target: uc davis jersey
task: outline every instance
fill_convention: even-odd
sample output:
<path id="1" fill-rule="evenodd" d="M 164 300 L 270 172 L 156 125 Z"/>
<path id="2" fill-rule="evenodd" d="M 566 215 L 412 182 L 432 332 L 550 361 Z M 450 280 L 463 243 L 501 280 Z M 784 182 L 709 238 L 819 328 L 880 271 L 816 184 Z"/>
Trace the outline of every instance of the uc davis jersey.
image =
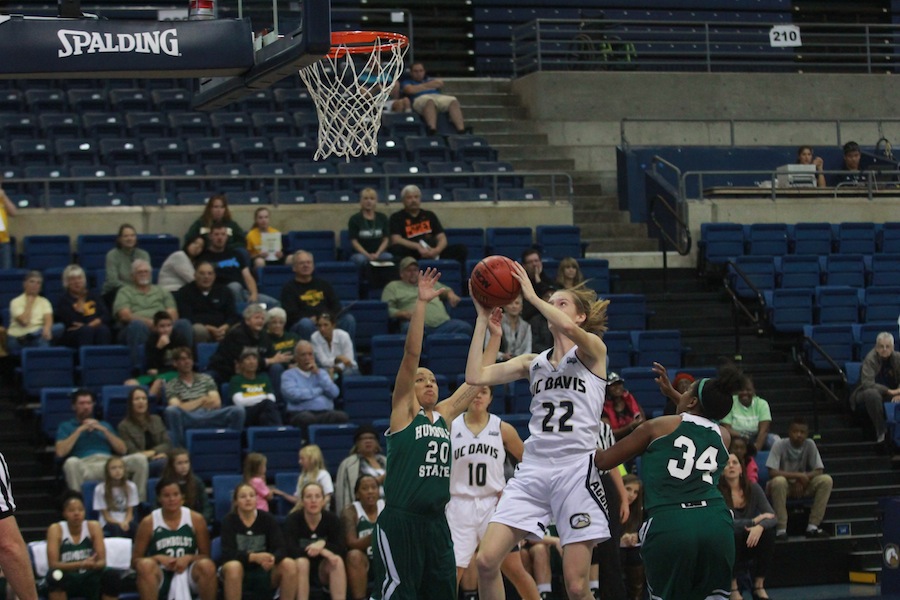
<path id="1" fill-rule="evenodd" d="M 504 466 L 506 456 L 501 433 L 501 419 L 495 415 L 490 415 L 487 425 L 476 435 L 467 427 L 464 413 L 454 420 L 451 429 L 451 437 L 453 453 L 453 462 L 451 470 L 450 491 L 453 496 L 478 497 L 496 496 L 505 487 Z"/>
<path id="2" fill-rule="evenodd" d="M 433 424 L 421 409 L 409 425 L 401 431 L 389 433 L 387 437 L 387 462 L 390 466 L 387 470 L 384 486 L 387 506 L 410 512 L 426 514 L 440 514 L 449 500 L 449 489 L 451 454 L 450 432 L 443 417 L 436 412 L 437 419 Z"/>
<path id="3" fill-rule="evenodd" d="M 643 456 L 641 472 L 645 487 L 645 508 L 649 511 L 662 506 L 704 500 L 721 499 L 721 494 L 717 488 L 719 477 L 727 462 L 728 454 L 722 439 L 719 426 L 706 418 L 688 414 L 681 414 L 682 422 L 672 433 L 652 441 Z"/>
<path id="4" fill-rule="evenodd" d="M 560 360 L 555 369 L 547 359 L 552 349 L 546 350 L 533 360 L 529 369 L 530 388 L 532 399 L 530 406 L 531 418 L 529 424 L 530 437 L 525 441 L 525 456 L 533 458 L 561 458 L 580 455 L 596 448 L 600 431 L 599 427 L 606 390 L 606 381 L 590 371 L 576 355 L 577 346 L 573 346 Z"/>

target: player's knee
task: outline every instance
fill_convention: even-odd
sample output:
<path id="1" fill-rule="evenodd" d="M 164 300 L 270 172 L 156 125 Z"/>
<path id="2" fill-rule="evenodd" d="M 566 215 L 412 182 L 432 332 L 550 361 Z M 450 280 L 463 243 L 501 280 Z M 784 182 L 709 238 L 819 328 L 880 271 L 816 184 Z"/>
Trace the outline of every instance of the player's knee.
<path id="1" fill-rule="evenodd" d="M 277 572 L 281 578 L 282 586 L 286 583 L 292 583 L 297 581 L 297 566 L 295 561 L 291 560 L 282 560 L 277 567 Z"/>
<path id="2" fill-rule="evenodd" d="M 566 582 L 566 590 L 569 598 L 582 598 L 589 593 L 589 584 L 587 578 L 579 575 L 579 576 L 568 578 Z"/>
<path id="3" fill-rule="evenodd" d="M 194 563 L 192 572 L 195 580 L 202 581 L 206 578 L 213 577 L 215 576 L 215 565 L 211 559 L 203 558 Z"/>
<path id="4" fill-rule="evenodd" d="M 491 555 L 487 552 L 479 552 L 476 556 L 475 560 L 477 572 L 481 575 L 491 575 L 497 573 L 500 567 L 501 561 Z"/>
<path id="5" fill-rule="evenodd" d="M 144 578 L 157 577 L 159 573 L 159 567 L 155 560 L 151 558 L 141 558 L 135 562 L 135 570 L 138 578 Z"/>
<path id="6" fill-rule="evenodd" d="M 354 549 L 347 552 L 346 563 L 348 570 L 353 569 L 368 569 L 368 559 L 365 553 L 359 550 Z"/>

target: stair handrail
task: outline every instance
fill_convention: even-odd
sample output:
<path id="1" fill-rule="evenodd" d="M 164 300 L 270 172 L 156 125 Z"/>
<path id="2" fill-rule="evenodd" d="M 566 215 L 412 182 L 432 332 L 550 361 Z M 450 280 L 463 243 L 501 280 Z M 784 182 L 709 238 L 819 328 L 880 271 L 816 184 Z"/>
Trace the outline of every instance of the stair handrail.
<path id="1" fill-rule="evenodd" d="M 842 401 L 826 383 L 822 378 L 813 371 L 804 359 L 806 352 L 804 351 L 797 352 L 796 347 L 793 352 L 795 364 L 804 372 L 812 385 L 826 394 L 834 402 L 841 403 Z M 813 339 L 808 336 L 803 335 L 802 345 L 808 344 L 821 354 L 829 364 L 836 372 L 845 388 L 848 384 L 848 380 L 844 371 L 832 357 Z M 814 394 L 812 399 L 813 401 L 813 431 L 817 433 L 819 430 L 819 403 L 818 396 Z"/>
<path id="2" fill-rule="evenodd" d="M 741 278 L 756 296 L 760 309 L 759 314 L 754 314 L 745 306 L 731 286 L 728 275 L 728 268 L 726 268 L 723 277 L 723 287 L 730 296 L 732 300 L 732 308 L 735 343 L 735 357 L 741 357 L 740 334 L 740 326 L 738 321 L 739 311 L 743 312 L 761 334 L 764 330 L 763 325 L 764 321 L 763 317 L 766 313 L 766 302 L 762 293 L 744 272 L 734 262 L 730 260 L 726 262 L 726 267 L 731 267 L 737 276 Z"/>
<path id="3" fill-rule="evenodd" d="M 682 256 L 688 255 L 692 247 L 692 238 L 690 230 L 687 224 L 681 217 L 676 209 L 664 198 L 658 194 L 651 198 L 648 209 L 650 220 L 657 228 L 662 239 L 669 243 L 672 248 Z M 673 239 L 665 230 L 655 214 L 655 207 L 658 200 L 661 205 L 672 216 L 678 228 L 677 236 L 679 240 Z M 676 174 L 679 181 L 681 180 L 681 170 L 675 165 L 659 156 L 654 156 L 651 163 L 652 174 L 659 175 L 656 164 L 662 164 L 672 169 Z M 684 200 L 679 192 L 675 192 L 677 204 L 683 206 Z M 683 245 L 680 240 L 686 241 Z"/>

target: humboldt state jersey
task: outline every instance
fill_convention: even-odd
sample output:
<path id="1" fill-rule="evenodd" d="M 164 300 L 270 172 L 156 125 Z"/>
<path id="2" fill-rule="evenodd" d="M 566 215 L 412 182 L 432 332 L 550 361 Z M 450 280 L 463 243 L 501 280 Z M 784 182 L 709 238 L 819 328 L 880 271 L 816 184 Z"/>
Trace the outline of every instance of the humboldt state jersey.
<path id="1" fill-rule="evenodd" d="M 454 420 L 451 427 L 451 438 L 453 453 L 453 462 L 451 470 L 450 487 L 450 495 L 475 498 L 497 496 L 505 486 L 504 467 L 506 456 L 501 433 L 501 419 L 496 415 L 489 415 L 488 423 L 482 431 L 476 435 L 472 433 L 465 421 L 465 412 Z"/>
<path id="2" fill-rule="evenodd" d="M 530 390 L 532 397 L 530 408 L 529 436 L 525 443 L 525 458 L 560 458 L 582 455 L 596 448 L 600 431 L 601 414 L 606 392 L 606 381 L 589 370 L 576 355 L 577 346 L 573 346 L 560 360 L 555 369 L 548 360 L 552 348 L 543 352 L 532 361 L 529 370 Z"/>
<path id="3" fill-rule="evenodd" d="M 372 533 L 375 527 L 375 522 L 370 521 L 360 501 L 354 501 L 352 505 L 356 512 L 356 532 L 358 537 L 361 538 Z M 384 508 L 384 500 L 379 499 L 376 504 L 377 508 L 377 514 L 380 514 Z M 367 556 L 371 559 L 373 555 L 372 545 L 371 544 L 366 548 Z"/>
<path id="4" fill-rule="evenodd" d="M 424 413 L 421 409 L 409 425 L 400 431 L 387 434 L 387 463 L 390 467 L 387 471 L 384 483 L 386 506 L 420 514 L 443 514 L 445 505 L 449 500 L 449 487 L 451 456 L 450 432 L 442 415 L 436 412 L 437 419 L 433 424 Z"/>
<path id="5" fill-rule="evenodd" d="M 59 522 L 62 530 L 59 558 L 60 562 L 69 563 L 82 561 L 89 558 L 94 552 L 93 543 L 90 536 L 87 520 L 82 522 L 79 541 L 78 544 L 74 542 L 70 531 L 67 522 L 64 520 Z"/>
<path id="6" fill-rule="evenodd" d="M 191 516 L 191 510 L 185 507 L 181 507 L 181 518 L 177 528 L 173 530 L 166 524 L 162 514 L 162 509 L 156 509 L 151 513 L 153 527 L 151 540 L 148 546 L 146 556 L 164 554 L 173 557 L 178 557 L 188 554 L 196 554 L 198 551 L 195 533 Z"/>
<path id="7" fill-rule="evenodd" d="M 688 414 L 681 414 L 681 424 L 671 433 L 652 441 L 643 455 L 641 470 L 645 493 L 644 506 L 652 516 L 652 510 L 665 506 L 708 500 L 723 500 L 717 486 L 719 477 L 727 462 L 728 452 L 724 445 L 719 426 L 706 418 Z"/>

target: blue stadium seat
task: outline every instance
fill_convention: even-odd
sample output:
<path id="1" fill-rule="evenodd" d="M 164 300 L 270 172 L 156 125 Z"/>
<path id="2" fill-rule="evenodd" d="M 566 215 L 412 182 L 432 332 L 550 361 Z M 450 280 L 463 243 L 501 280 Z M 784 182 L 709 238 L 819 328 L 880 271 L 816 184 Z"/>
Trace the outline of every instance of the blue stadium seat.
<path id="1" fill-rule="evenodd" d="M 127 411 L 127 406 L 128 398 L 131 392 L 136 386 L 113 384 L 102 386 L 99 396 L 102 418 L 108 422 L 113 424 L 117 424 L 125 418 Z M 147 388 L 145 386 L 141 386 L 146 392 Z M 150 409 L 153 413 L 153 407 L 151 403 Z"/>
<path id="2" fill-rule="evenodd" d="M 322 191 L 331 191 L 335 189 L 335 179 L 329 176 L 335 175 L 337 171 L 335 167 L 329 163 L 297 162 L 294 166 L 294 174 L 305 176 L 305 179 L 297 183 L 305 191 L 312 193 L 316 193 Z"/>
<path id="3" fill-rule="evenodd" d="M 608 365 L 608 370 L 617 371 L 632 365 L 632 348 L 631 335 L 630 331 L 624 331 L 610 330 L 603 334 L 603 340 L 607 347 Z"/>
<path id="4" fill-rule="evenodd" d="M 311 253 L 316 262 L 334 261 L 336 258 L 336 245 L 334 232 L 330 230 L 314 230 L 310 231 L 288 231 L 288 247 L 293 252 L 301 249 Z"/>
<path id="5" fill-rule="evenodd" d="M 461 266 L 458 261 L 448 259 L 432 260 L 423 259 L 419 261 L 419 267 L 422 271 L 427 268 L 434 268 L 441 272 L 441 277 L 440 282 L 453 290 L 458 295 L 462 296 L 465 282 L 463 276 Z"/>
<path id="6" fill-rule="evenodd" d="M 188 139 L 188 152 L 191 160 L 195 162 L 205 164 L 216 163 L 223 164 L 231 161 L 231 155 L 228 142 L 224 138 L 214 137 L 192 137 Z"/>
<path id="7" fill-rule="evenodd" d="M 384 376 L 392 378 L 395 377 L 403 356 L 403 352 L 406 336 L 401 334 L 388 334 L 386 335 L 372 335 L 371 342 L 372 374 Z"/>
<path id="8" fill-rule="evenodd" d="M 285 284 L 294 278 L 292 267 L 285 265 L 268 265 L 263 268 L 258 286 L 260 292 L 275 298 L 280 298 L 281 291 Z"/>
<path id="9" fill-rule="evenodd" d="M 882 224 L 881 231 L 881 240 L 880 251 L 887 254 L 900 254 L 900 222 L 887 222 Z"/>
<path id="10" fill-rule="evenodd" d="M 317 261 L 315 267 L 316 275 L 322 278 L 330 283 L 338 297 L 345 305 L 360 299 L 360 268 L 354 263 L 331 260 L 329 261 Z"/>
<path id="11" fill-rule="evenodd" d="M 632 393 L 645 413 L 646 417 L 649 418 L 661 415 L 666 405 L 666 399 L 659 390 L 658 386 L 655 381 L 656 375 L 648 366 L 624 367 L 618 373 L 624 380 L 625 388 Z M 669 368 L 671 368 L 669 363 L 657 361 Z"/>
<path id="12" fill-rule="evenodd" d="M 206 186 L 206 181 L 197 177 L 204 173 L 202 165 L 198 163 L 191 164 L 168 164 L 161 166 L 161 171 L 162 175 L 168 178 L 167 183 L 167 189 L 177 194 L 188 192 L 199 192 L 205 190 Z"/>
<path id="13" fill-rule="evenodd" d="M 646 329 L 648 315 L 645 296 L 641 294 L 620 294 L 604 296 L 610 301 L 607 311 L 609 327 L 616 330 L 642 330 Z"/>
<path id="14" fill-rule="evenodd" d="M 407 185 L 413 184 L 422 188 L 427 187 L 429 181 L 428 172 L 423 163 L 417 162 L 385 162 L 383 166 L 385 174 L 393 176 L 385 184 L 388 189 L 401 188 Z"/>
<path id="15" fill-rule="evenodd" d="M 99 517 L 99 512 L 93 508 L 94 504 L 93 501 L 95 489 L 100 482 L 98 481 L 85 481 L 82 485 L 81 492 L 83 500 L 83 504 L 85 509 L 85 518 L 91 520 L 97 520 Z"/>
<path id="16" fill-rule="evenodd" d="M 355 346 L 357 350 L 364 351 L 370 350 L 373 336 L 388 335 L 388 325 L 389 321 L 387 304 L 378 300 L 360 300 L 347 307 L 347 312 L 353 315 L 356 321 L 356 327 Z M 391 377 L 396 376 L 396 371 L 392 374 L 384 373 Z"/>
<path id="17" fill-rule="evenodd" d="M 744 278 L 739 276 L 733 267 L 729 266 L 729 279 L 737 296 L 746 299 L 756 298 L 756 292 L 750 287 L 751 283 L 758 290 L 762 292 L 776 288 L 775 265 L 773 258 L 769 256 L 737 256 L 733 264 L 749 279 L 750 284 Z"/>
<path id="18" fill-rule="evenodd" d="M 897 317 L 900 316 L 900 285 L 889 286 L 870 287 L 865 290 L 864 305 L 865 315 L 864 322 L 896 321 Z M 900 284 L 900 279 L 894 280 Z"/>
<path id="19" fill-rule="evenodd" d="M 205 137 L 211 135 L 212 129 L 209 114 L 204 112 L 173 112 L 168 115 L 168 121 L 170 129 L 179 136 L 187 138 L 194 136 Z"/>
<path id="20" fill-rule="evenodd" d="M 97 145 L 93 140 L 81 138 L 66 138 L 62 139 L 56 139 L 54 143 L 57 163 L 68 166 L 79 165 L 92 165 L 97 164 L 98 149 Z"/>
<path id="21" fill-rule="evenodd" d="M 158 165 L 183 165 L 187 159 L 187 146 L 184 140 L 180 138 L 150 138 L 143 140 L 144 152 L 148 159 Z"/>
<path id="22" fill-rule="evenodd" d="M 70 89 L 66 92 L 69 107 L 76 113 L 83 114 L 89 112 L 106 112 L 108 109 L 108 99 L 106 89 L 90 88 L 88 89 Z"/>
<path id="23" fill-rule="evenodd" d="M 48 141 L 42 140 L 13 139 L 10 144 L 11 150 L 11 155 L 19 166 L 48 166 L 54 164 L 54 154 Z"/>
<path id="24" fill-rule="evenodd" d="M 296 187 L 293 179 L 283 177 L 292 175 L 291 169 L 288 165 L 279 163 L 254 163 L 249 166 L 251 174 L 258 179 L 267 190 L 289 191 Z"/>
<path id="25" fill-rule="evenodd" d="M 111 168 L 103 166 L 76 165 L 71 167 L 69 173 L 71 177 L 77 177 L 92 178 L 90 180 L 74 184 L 83 194 L 98 193 L 108 193 L 113 191 L 114 185 L 106 178 L 115 175 Z"/>
<path id="26" fill-rule="evenodd" d="M 109 96 L 110 107 L 114 110 L 123 113 L 134 111 L 143 111 L 150 110 L 150 95 L 146 90 L 138 88 L 125 88 L 123 89 L 114 89 L 110 91 Z"/>
<path id="27" fill-rule="evenodd" d="M 786 289 L 811 289 L 821 284 L 821 268 L 819 257 L 814 255 L 785 255 L 776 261 L 776 268 L 780 280 L 779 287 Z"/>
<path id="28" fill-rule="evenodd" d="M 392 380 L 385 376 L 347 376 L 342 379 L 342 396 L 344 403 L 344 409 L 353 421 L 361 423 L 369 423 L 390 414 L 392 393 Z"/>
<path id="29" fill-rule="evenodd" d="M 99 147 L 99 152 L 102 162 L 118 169 L 122 166 L 139 166 L 144 159 L 141 143 L 137 139 L 129 138 L 111 138 L 100 140 Z M 157 169 L 153 166 L 151 167 L 141 167 L 144 169 Z M 130 191 L 139 191 L 132 188 L 126 188 Z M 125 183 L 126 187 L 131 183 Z"/>
<path id="30" fill-rule="evenodd" d="M 128 206 L 132 205 L 132 198 L 130 194 L 123 194 L 112 192 L 90 192 L 84 194 L 84 205 L 87 207 L 107 207 Z"/>
<path id="31" fill-rule="evenodd" d="M 233 474 L 240 473 L 242 461 L 241 452 L 241 431 L 222 429 L 190 429 L 185 432 L 187 448 L 190 454 L 192 470 L 206 482 L 210 482 L 213 475 L 220 474 Z"/>
<path id="32" fill-rule="evenodd" d="M 253 112 L 251 116 L 255 131 L 259 135 L 270 137 L 281 136 L 290 136 L 294 135 L 294 126 L 291 118 L 283 113 L 257 112 Z"/>
<path id="33" fill-rule="evenodd" d="M 272 143 L 270 139 L 263 137 L 241 137 L 230 140 L 231 150 L 236 161 L 249 164 L 258 163 L 269 163 L 273 160 L 272 147 Z M 290 156 L 290 152 L 285 155 L 279 155 L 280 164 L 290 163 L 293 159 Z"/>
<path id="34" fill-rule="evenodd" d="M 396 138 L 378 136 L 377 145 L 377 155 L 378 159 L 384 161 L 401 162 L 406 160 L 407 156 L 402 139 Z"/>
<path id="35" fill-rule="evenodd" d="M 748 254 L 756 256 L 782 256 L 788 253 L 789 234 L 787 225 L 783 223 L 758 223 L 750 225 L 748 233 Z"/>
<path id="36" fill-rule="evenodd" d="M 289 473 L 285 472 L 275 473 L 275 487 L 291 495 L 295 494 L 299 476 L 298 472 Z M 276 516 L 281 518 L 286 517 L 294 505 L 280 495 L 274 499 L 274 506 L 270 501 L 270 511 L 277 515 Z"/>
<path id="37" fill-rule="evenodd" d="M 729 261 L 733 261 L 744 254 L 744 229 L 742 225 L 734 223 L 702 223 L 701 228 L 701 238 L 698 247 L 706 263 L 714 265 L 721 265 Z"/>
<path id="38" fill-rule="evenodd" d="M 163 113 L 155 112 L 129 112 L 125 114 L 127 130 L 129 135 L 139 139 L 148 137 L 161 138 L 171 135 L 169 122 Z M 182 135 L 177 130 L 173 130 L 177 135 Z"/>
<path id="39" fill-rule="evenodd" d="M 535 232 L 537 245 L 541 248 L 543 257 L 548 258 L 560 259 L 570 257 L 578 259 L 583 256 L 583 249 L 580 234 L 580 227 L 573 225 L 539 225 L 535 227 Z"/>
<path id="40" fill-rule="evenodd" d="M 490 201 L 494 200 L 494 194 L 492 190 L 488 188 L 457 188 L 452 191 L 453 200 L 458 201 Z"/>
<path id="41" fill-rule="evenodd" d="M 28 396 L 33 397 L 38 396 L 43 388 L 74 388 L 75 354 L 72 349 L 61 347 L 50 347 L 48 348 L 23 348 L 21 356 L 22 386 Z"/>
<path id="42" fill-rule="evenodd" d="M 119 345 L 106 345 L 104 346 L 83 346 L 78 349 L 80 377 L 80 382 L 82 386 L 92 390 L 95 394 L 100 392 L 103 386 L 120 384 L 132 376 L 134 366 L 126 347 Z"/>
<path id="43" fill-rule="evenodd" d="M 532 237 L 533 233 L 530 227 L 489 227 L 485 229 L 486 235 L 486 252 L 490 255 L 494 255 L 498 254 L 509 257 L 514 260 L 519 260 L 523 251 L 534 246 Z"/>
<path id="44" fill-rule="evenodd" d="M 37 120 L 34 116 L 27 114 L 20 114 L 0 113 L 0 132 L 5 137 L 11 140 L 19 138 L 24 139 L 31 139 L 38 133 L 37 124 Z M 0 106 L 2 106 L 3 99 L 7 97 L 9 92 L 0 93 Z"/>
<path id="45" fill-rule="evenodd" d="M 315 139 L 318 133 L 319 125 L 318 117 L 316 111 L 299 111 L 294 114 L 294 124 L 296 133 L 309 139 Z"/>
<path id="46" fill-rule="evenodd" d="M 151 91 L 151 97 L 154 109 L 166 112 L 168 111 L 189 110 L 191 106 L 192 93 L 186 89 L 180 88 L 174 88 L 170 89 L 159 89 Z"/>
<path id="47" fill-rule="evenodd" d="M 82 114 L 82 125 L 83 129 L 88 136 L 95 138 L 114 138 L 120 138 L 125 135 L 126 127 L 126 122 L 124 118 L 114 113 L 96 112 Z"/>
<path id="48" fill-rule="evenodd" d="M 440 334 L 434 333 L 425 337 L 423 352 L 428 357 L 427 366 L 433 373 L 443 375 L 454 380 L 461 373 L 465 373 L 465 366 L 471 340 L 470 336 L 458 334 Z"/>
<path id="49" fill-rule="evenodd" d="M 276 105 L 282 111 L 289 114 L 299 110 L 315 111 L 315 105 L 313 100 L 308 91 L 302 88 L 275 88 L 273 94 Z"/>
<path id="50" fill-rule="evenodd" d="M 69 175 L 69 170 L 67 166 L 47 165 L 33 165 L 25 167 L 24 172 L 25 177 L 31 179 L 48 179 L 48 182 L 32 183 L 28 185 L 28 190 L 38 197 L 42 196 L 47 191 L 54 194 L 67 193 L 74 191 L 71 184 L 59 180 Z"/>
<path id="51" fill-rule="evenodd" d="M 874 223 L 844 222 L 839 224 L 837 244 L 838 243 L 837 251 L 843 254 L 855 254 L 870 255 L 874 253 L 876 248 L 876 229 Z"/>
<path id="52" fill-rule="evenodd" d="M 38 120 L 43 136 L 48 139 L 76 138 L 81 137 L 82 133 L 81 126 L 81 119 L 75 115 L 63 113 L 43 113 L 38 116 Z"/>
<path id="53" fill-rule="evenodd" d="M 210 119 L 214 133 L 223 137 L 230 137 L 249 136 L 253 134 L 253 124 L 251 119 L 246 113 L 240 112 L 216 112 L 211 114 Z"/>
<path id="54" fill-rule="evenodd" d="M 884 331 L 890 333 L 895 336 L 894 347 L 896 352 L 898 345 L 898 337 L 892 333 L 896 328 L 896 319 L 892 319 L 888 321 L 859 324 L 853 326 L 853 331 L 855 339 L 855 357 L 862 361 L 870 350 L 874 348 L 877 336 Z"/>
<path id="55" fill-rule="evenodd" d="M 200 190 L 196 190 L 192 191 L 181 191 L 174 195 L 177 197 L 177 204 L 180 206 L 205 206 L 209 198 L 209 192 Z"/>
<path id="56" fill-rule="evenodd" d="M 447 308 L 449 316 L 454 319 L 458 319 L 464 321 L 474 324 L 477 317 L 477 312 L 473 300 L 469 297 L 461 297 L 459 303 L 454 307 L 449 305 Z"/>
<path id="57" fill-rule="evenodd" d="M 433 161 L 428 163 L 428 170 L 433 176 L 431 179 L 431 185 L 453 191 L 459 188 L 470 188 L 473 183 L 472 177 L 464 174 L 472 174 L 472 169 L 466 162 L 451 162 Z"/>
<path id="58" fill-rule="evenodd" d="M 74 388 L 70 387 L 45 387 L 37 391 L 40 397 L 40 430 L 48 440 L 55 440 L 57 427 L 63 422 L 72 419 L 74 415 L 72 407 L 72 403 Z"/>
<path id="59" fill-rule="evenodd" d="M 427 163 L 432 161 L 445 162 L 450 159 L 450 151 L 444 139 L 438 136 L 407 136 L 405 139 L 405 144 L 408 155 L 413 161 Z"/>
<path id="60" fill-rule="evenodd" d="M 152 265 L 162 265 L 166 258 L 173 253 L 180 250 L 180 239 L 170 234 L 138 234 L 138 246 L 149 253 Z"/>
<path id="61" fill-rule="evenodd" d="M 481 136 L 467 135 L 452 135 L 447 138 L 448 144 L 453 153 L 454 160 L 468 162 L 480 161 L 483 162 L 492 162 L 497 160 L 497 151 L 491 147 L 486 138 Z"/>
<path id="62" fill-rule="evenodd" d="M 511 188 L 518 188 L 522 187 L 522 177 L 515 175 L 513 166 L 510 162 L 496 161 L 474 161 L 472 164 L 475 173 L 482 174 L 480 178 L 479 185 L 490 189 Z"/>
<path id="63" fill-rule="evenodd" d="M 269 203 L 269 195 L 264 191 L 233 191 L 228 194 L 229 205 L 265 205 Z M 272 196 L 277 192 L 273 191 Z"/>
<path id="64" fill-rule="evenodd" d="M 866 275 L 865 260 L 863 256 L 858 254 L 834 254 L 824 257 L 825 263 L 825 279 L 828 286 L 849 286 L 859 288 L 865 287 Z"/>
<path id="65" fill-rule="evenodd" d="M 211 480 L 212 484 L 212 498 L 214 510 L 214 518 L 216 522 L 221 523 L 227 514 L 232 511 L 234 489 L 243 481 L 242 475 L 228 474 L 220 474 L 212 476 Z"/>
<path id="66" fill-rule="evenodd" d="M 794 333 L 802 331 L 803 326 L 811 324 L 813 320 L 813 294 L 811 289 L 778 289 L 765 293 L 766 301 L 770 311 L 769 321 L 775 331 L 786 333 Z"/>
<path id="67" fill-rule="evenodd" d="M 29 89 L 25 91 L 25 99 L 28 109 L 35 114 L 52 111 L 63 112 L 68 109 L 65 93 L 59 90 L 51 89 Z"/>
<path id="68" fill-rule="evenodd" d="M 4 270 L 0 269 L 0 307 L 8 307 L 11 300 L 23 293 L 23 281 L 28 273 L 28 269 L 14 269 Z"/>
<path id="69" fill-rule="evenodd" d="M 830 223 L 808 222 L 794 224 L 790 229 L 792 233 L 793 253 L 797 254 L 818 255 L 826 255 L 832 252 L 833 231 Z"/>
<path id="70" fill-rule="evenodd" d="M 388 135 L 393 138 L 401 139 L 407 136 L 421 136 L 425 134 L 425 126 L 417 114 L 411 113 L 391 113 L 382 115 L 382 129 Z"/>
<path id="71" fill-rule="evenodd" d="M 483 228 L 445 228 L 445 234 L 449 242 L 451 243 L 464 245 L 468 250 L 467 256 L 468 260 L 479 260 L 485 257 L 485 234 Z"/>
<path id="72" fill-rule="evenodd" d="M 580 259 L 579 264 L 587 286 L 598 294 L 602 296 L 608 295 L 611 290 L 611 277 L 609 267 L 609 261 L 605 259 Z M 515 257 L 517 261 L 519 257 Z"/>
<path id="73" fill-rule="evenodd" d="M 221 164 L 213 164 L 205 166 L 206 175 L 220 177 L 208 183 L 215 189 L 224 192 L 246 191 L 250 174 L 249 168 L 246 165 L 237 163 L 225 163 Z M 234 202 L 230 195 L 229 201 Z"/>
<path id="74" fill-rule="evenodd" d="M 876 254 L 871 257 L 871 276 L 869 286 L 893 286 L 900 283 L 900 253 L 895 254 Z"/>
<path id="75" fill-rule="evenodd" d="M 161 175 L 158 167 L 151 165 L 146 166 L 126 164 L 127 165 L 116 166 L 115 171 L 117 177 L 126 177 L 135 178 L 131 181 L 119 182 L 118 184 L 124 191 L 132 194 L 138 192 L 156 194 L 159 188 L 159 182 L 148 178 Z"/>
<path id="76" fill-rule="evenodd" d="M 358 425 L 351 423 L 344 424 L 332 424 L 310 425 L 308 429 L 309 442 L 319 446 L 325 459 L 325 468 L 334 473 L 337 469 L 338 465 L 348 454 L 354 443 L 353 438 Z"/>
<path id="77" fill-rule="evenodd" d="M 529 424 L 531 415 L 526 412 L 525 413 L 515 414 L 509 414 L 499 415 L 504 422 L 508 423 L 514 427 L 522 440 L 526 440 L 530 435 Z"/>
<path id="78" fill-rule="evenodd" d="M 77 261 L 80 266 L 88 272 L 98 269 L 105 268 L 105 255 L 115 246 L 116 240 L 116 234 L 81 234 L 76 239 L 76 249 Z"/>
<path id="79" fill-rule="evenodd" d="M 357 191 L 368 186 L 377 189 L 382 187 L 383 181 L 380 176 L 383 172 L 381 165 L 377 163 L 369 162 L 353 162 L 347 163 L 343 162 L 338 164 L 338 172 L 340 175 L 349 176 L 349 179 L 339 181 L 341 187 Z M 357 195 L 352 194 L 355 200 Z"/>
<path id="80" fill-rule="evenodd" d="M 271 427 L 246 427 L 247 437 L 247 451 L 262 453 L 267 457 L 267 470 L 269 474 L 280 472 L 297 472 L 299 468 L 298 463 L 298 454 L 301 447 L 301 433 L 299 429 L 288 426 Z"/>
<path id="81" fill-rule="evenodd" d="M 815 291 L 816 311 L 816 324 L 857 323 L 859 319 L 860 307 L 859 290 L 848 286 L 818 286 Z"/>
<path id="82" fill-rule="evenodd" d="M 218 342 L 202 342 L 196 344 L 196 365 L 198 370 L 202 372 L 208 368 L 210 358 L 214 355 L 218 348 Z"/>
<path id="83" fill-rule="evenodd" d="M 853 326 L 849 324 L 832 324 L 828 325 L 808 325 L 803 327 L 804 336 L 812 340 L 834 361 L 839 365 L 854 360 L 854 354 L 855 338 Z M 805 344 L 804 348 L 811 365 L 817 369 L 827 371 L 832 370 L 832 366 L 824 356 L 810 344 Z"/>
<path id="84" fill-rule="evenodd" d="M 654 330 L 650 331 L 640 331 L 632 332 L 632 343 L 634 350 L 634 366 L 639 367 L 649 367 L 654 362 L 658 362 L 669 368 L 679 369 L 682 365 L 682 354 L 684 350 L 681 343 L 681 333 L 677 330 Z"/>
<path id="85" fill-rule="evenodd" d="M 24 237 L 23 244 L 23 267 L 30 270 L 43 270 L 50 267 L 64 267 L 72 262 L 71 242 L 68 235 L 33 235 Z"/>

